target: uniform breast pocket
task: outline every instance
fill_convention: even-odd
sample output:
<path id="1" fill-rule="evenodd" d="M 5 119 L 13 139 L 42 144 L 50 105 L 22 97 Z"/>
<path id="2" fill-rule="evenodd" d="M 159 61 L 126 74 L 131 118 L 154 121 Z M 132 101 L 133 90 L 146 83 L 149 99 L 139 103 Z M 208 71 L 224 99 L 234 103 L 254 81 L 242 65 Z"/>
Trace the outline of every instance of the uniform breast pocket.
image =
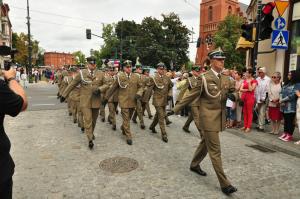
<path id="1" fill-rule="evenodd" d="M 219 93 L 219 90 L 216 84 L 208 84 L 208 91 L 211 95 L 215 95 Z"/>

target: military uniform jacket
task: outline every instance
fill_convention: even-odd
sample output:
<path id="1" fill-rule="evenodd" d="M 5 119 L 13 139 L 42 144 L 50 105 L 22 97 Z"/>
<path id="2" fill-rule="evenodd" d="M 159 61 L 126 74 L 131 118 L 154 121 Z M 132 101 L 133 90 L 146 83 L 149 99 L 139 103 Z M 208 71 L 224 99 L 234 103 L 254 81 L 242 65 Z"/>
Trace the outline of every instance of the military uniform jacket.
<path id="1" fill-rule="evenodd" d="M 143 75 L 143 79 L 142 82 L 143 80 L 144 89 L 142 99 L 141 101 L 145 103 L 148 102 L 149 102 L 150 99 L 152 95 L 153 90 L 151 86 L 151 78 L 147 76 Z"/>
<path id="2" fill-rule="evenodd" d="M 113 84 L 116 80 L 116 76 L 113 76 L 107 75 L 104 80 L 104 86 L 103 86 L 99 89 L 102 90 L 103 94 L 101 92 L 101 96 L 102 94 L 103 98 L 105 98 L 107 90 L 107 89 L 111 88 Z M 108 100 L 108 102 L 118 102 L 118 89 L 116 89 L 114 93 L 112 95 Z"/>
<path id="3" fill-rule="evenodd" d="M 67 73 L 63 73 L 63 79 L 61 83 L 60 93 L 63 93 L 66 88 L 70 82 L 71 82 L 73 78 L 69 76 L 70 75 L 66 72 Z"/>
<path id="4" fill-rule="evenodd" d="M 136 74 L 132 73 L 128 76 L 125 72 L 121 72 L 116 75 L 116 80 L 113 84 L 111 88 L 107 91 L 106 98 L 107 99 L 109 99 L 117 89 L 118 91 L 118 98 L 119 106 L 122 108 L 135 108 L 136 106 L 136 95 L 142 96 L 143 91 L 142 84 L 140 77 Z"/>
<path id="5" fill-rule="evenodd" d="M 198 97 L 200 97 L 199 103 L 200 121 L 201 128 L 206 131 L 214 131 L 216 132 L 223 131 L 225 127 L 225 116 L 226 102 L 227 98 L 226 94 L 230 92 L 234 92 L 235 90 L 234 82 L 230 80 L 228 76 L 221 75 L 220 79 L 214 74 L 212 70 L 208 71 L 208 72 L 201 75 L 199 81 L 201 81 L 200 86 L 195 87 L 191 89 L 187 95 L 175 106 L 173 110 L 175 113 L 182 109 L 185 105 L 189 104 L 194 101 Z"/>
<path id="6" fill-rule="evenodd" d="M 188 91 L 186 92 L 188 92 L 194 88 L 197 87 L 201 87 L 202 81 L 201 82 L 201 77 L 191 76 L 193 77 L 188 77 L 187 82 L 187 87 Z M 200 95 L 194 99 L 190 105 L 191 106 L 200 106 Z"/>
<path id="7" fill-rule="evenodd" d="M 150 79 L 150 84 L 153 91 L 153 105 L 156 106 L 166 106 L 168 103 L 168 99 L 167 101 L 168 96 L 172 96 L 172 90 L 173 84 L 170 79 L 170 78 L 165 75 L 159 76 L 161 75 L 157 74 L 155 76 Z"/>
<path id="8" fill-rule="evenodd" d="M 57 71 L 55 77 L 56 78 L 55 81 L 57 83 L 58 87 L 60 87 L 62 80 L 62 73 L 59 71 Z"/>
<path id="9" fill-rule="evenodd" d="M 71 91 L 69 95 L 69 99 L 73 100 L 74 101 L 79 102 L 80 100 L 80 84 L 78 85 Z M 73 76 L 71 81 L 73 81 L 75 77 L 76 76 Z"/>
<path id="10" fill-rule="evenodd" d="M 80 85 L 81 86 L 80 91 L 80 107 L 87 108 L 100 108 L 101 101 L 100 96 L 100 95 L 97 96 L 92 93 L 101 86 L 103 85 L 104 79 L 104 73 L 96 69 L 93 73 L 93 77 L 90 73 L 88 69 L 83 69 L 76 75 L 74 79 L 69 85 L 66 89 L 63 94 L 63 97 L 67 97 L 72 90 L 78 85 Z"/>

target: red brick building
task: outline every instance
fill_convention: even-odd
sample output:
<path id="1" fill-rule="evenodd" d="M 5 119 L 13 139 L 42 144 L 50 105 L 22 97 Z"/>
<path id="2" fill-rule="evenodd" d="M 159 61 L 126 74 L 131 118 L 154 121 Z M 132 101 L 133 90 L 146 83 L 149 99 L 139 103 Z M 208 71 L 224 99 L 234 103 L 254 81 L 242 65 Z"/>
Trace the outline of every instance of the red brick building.
<path id="1" fill-rule="evenodd" d="M 218 24 L 225 19 L 225 17 L 229 14 L 244 16 L 245 10 L 247 9 L 247 5 L 238 2 L 238 0 L 202 0 L 200 7 L 200 32 L 199 36 L 201 39 L 201 44 L 197 51 L 195 63 L 198 65 L 203 65 L 203 63 L 207 57 L 207 53 L 214 49 L 212 38 L 214 33 L 217 31 Z"/>
<path id="2" fill-rule="evenodd" d="M 56 68 L 63 66 L 66 66 L 75 65 L 75 58 L 72 54 L 68 53 L 50 52 L 45 52 L 44 55 L 44 65 L 49 66 Z"/>

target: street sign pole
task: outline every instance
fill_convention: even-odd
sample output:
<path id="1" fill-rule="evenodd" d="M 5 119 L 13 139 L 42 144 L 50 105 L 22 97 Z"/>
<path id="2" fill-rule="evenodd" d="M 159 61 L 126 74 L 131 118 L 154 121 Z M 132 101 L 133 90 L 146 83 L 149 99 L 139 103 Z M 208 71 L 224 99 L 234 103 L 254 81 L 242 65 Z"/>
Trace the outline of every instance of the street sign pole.
<path id="1" fill-rule="evenodd" d="M 256 24 L 255 22 L 256 28 L 255 43 L 254 47 L 253 56 L 252 64 L 253 68 L 253 71 L 256 75 L 257 61 L 258 53 L 259 37 L 260 28 L 261 14 L 262 4 L 262 0 L 258 0 L 257 5 L 257 11 Z"/>

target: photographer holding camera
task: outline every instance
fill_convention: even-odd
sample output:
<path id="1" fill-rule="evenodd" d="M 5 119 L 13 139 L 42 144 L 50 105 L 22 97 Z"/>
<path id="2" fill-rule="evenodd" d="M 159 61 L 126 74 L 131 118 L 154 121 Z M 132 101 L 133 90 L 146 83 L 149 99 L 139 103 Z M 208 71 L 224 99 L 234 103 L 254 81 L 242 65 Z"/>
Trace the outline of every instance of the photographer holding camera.
<path id="1" fill-rule="evenodd" d="M 11 69 L 3 71 L 0 70 L 0 199 L 8 199 L 12 198 L 12 184 L 13 186 L 12 178 L 14 171 L 14 163 L 9 153 L 11 145 L 8 137 L 5 132 L 3 123 L 5 115 L 9 115 L 13 117 L 17 116 L 20 112 L 26 110 L 28 104 L 26 95 L 23 89 L 16 80 L 16 72 L 12 67 Z"/>

